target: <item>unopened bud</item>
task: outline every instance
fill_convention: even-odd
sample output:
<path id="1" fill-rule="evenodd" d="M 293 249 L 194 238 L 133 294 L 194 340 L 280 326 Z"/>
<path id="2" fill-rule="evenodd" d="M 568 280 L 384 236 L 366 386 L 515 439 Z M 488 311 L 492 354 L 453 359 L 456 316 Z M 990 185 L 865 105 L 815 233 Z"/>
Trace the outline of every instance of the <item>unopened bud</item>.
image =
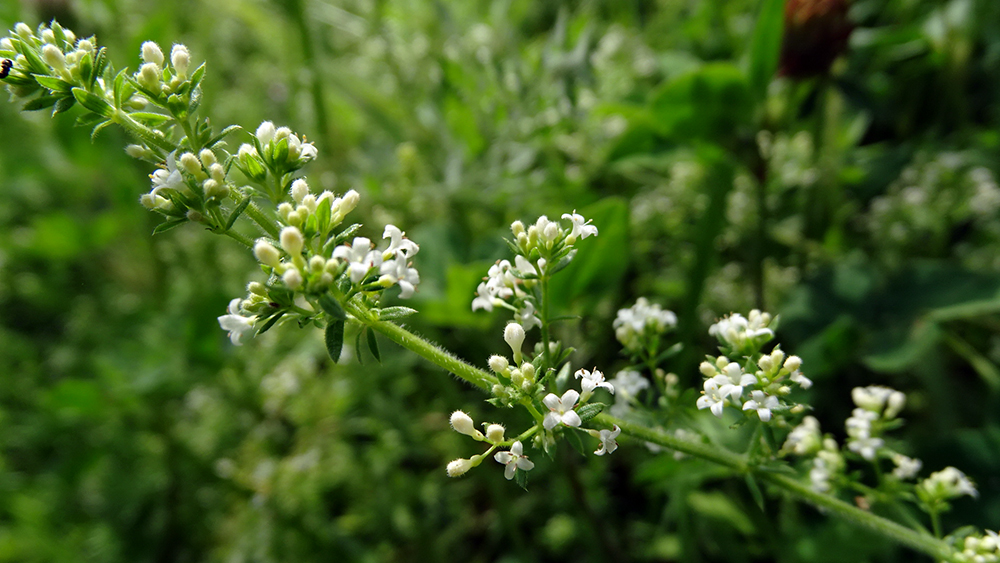
<path id="1" fill-rule="evenodd" d="M 280 234 L 280 242 L 283 249 L 290 255 L 294 257 L 300 255 L 304 246 L 304 241 L 302 233 L 295 227 L 285 227 Z"/>
<path id="2" fill-rule="evenodd" d="M 281 265 L 279 252 L 276 248 L 266 241 L 261 240 L 257 242 L 254 248 L 254 253 L 258 260 L 262 263 L 272 267 L 277 268 Z"/>
<path id="3" fill-rule="evenodd" d="M 160 67 L 163 67 L 164 57 L 163 52 L 155 42 L 151 41 L 145 41 L 141 47 L 141 57 L 145 63 L 153 63 Z"/>
<path id="4" fill-rule="evenodd" d="M 793 372 L 797 370 L 801 367 L 802 360 L 797 356 L 791 356 L 784 362 L 783 367 L 789 371 L 789 372 Z"/>
<path id="5" fill-rule="evenodd" d="M 489 358 L 488 363 L 491 370 L 498 374 L 505 373 L 509 368 L 509 363 L 506 357 L 498 355 L 494 355 Z"/>
<path id="6" fill-rule="evenodd" d="M 521 355 L 521 350 L 525 336 L 524 328 L 519 323 L 510 323 L 505 327 L 504 334 L 504 340 L 511 348 L 514 354 L 515 361 L 518 361 Z"/>
<path id="7" fill-rule="evenodd" d="M 702 361 L 699 367 L 699 371 L 705 376 L 711 378 L 718 374 L 716 368 L 710 363 L 706 361 Z"/>
<path id="8" fill-rule="evenodd" d="M 462 458 L 454 460 L 447 465 L 447 473 L 449 477 L 458 477 L 463 475 L 471 469 L 473 465 L 471 460 Z"/>
<path id="9" fill-rule="evenodd" d="M 186 46 L 182 44 L 175 44 L 171 50 L 171 63 L 177 75 L 183 78 L 187 76 L 190 62 L 190 55 Z"/>
<path id="10" fill-rule="evenodd" d="M 249 282 L 247 288 L 248 292 L 252 294 L 265 297 L 269 294 L 265 285 L 259 282 Z"/>
<path id="11" fill-rule="evenodd" d="M 140 68 L 139 75 L 137 79 L 142 86 L 155 94 L 159 94 L 162 88 L 161 75 L 161 69 L 154 63 L 145 63 Z"/>
<path id="12" fill-rule="evenodd" d="M 200 161 L 193 153 L 185 152 L 180 157 L 178 161 L 186 171 L 195 176 L 204 176 Z"/>
<path id="13" fill-rule="evenodd" d="M 323 270 L 327 261 L 322 256 L 316 255 L 311 257 L 309 263 L 310 270 L 317 273 Z"/>
<path id="14" fill-rule="evenodd" d="M 61 49 L 51 44 L 45 44 L 42 49 L 42 57 L 45 63 L 47 64 L 57 71 L 61 71 L 65 70 L 65 57 Z"/>
<path id="15" fill-rule="evenodd" d="M 283 274 L 282 279 L 286 286 L 294 290 L 299 288 L 303 283 L 303 279 L 302 275 L 297 268 L 291 267 Z"/>
<path id="16" fill-rule="evenodd" d="M 81 39 L 77 44 L 77 49 L 89 52 L 92 52 L 94 49 L 94 45 L 90 40 L 86 39 Z M 68 39 L 68 33 L 67 36 Z"/>
<path id="17" fill-rule="evenodd" d="M 153 154 L 146 147 L 139 145 L 131 144 L 126 147 L 125 151 L 128 155 L 133 158 L 140 159 L 148 158 Z"/>
<path id="18" fill-rule="evenodd" d="M 504 441 L 504 435 L 505 431 L 504 427 L 498 424 L 490 424 L 486 429 L 486 436 L 487 440 L 493 443 L 498 443 Z"/>
<path id="19" fill-rule="evenodd" d="M 470 416 L 462 411 L 458 410 L 453 412 L 450 418 L 450 424 L 455 431 L 472 437 L 477 440 L 482 440 L 483 436 L 481 432 L 475 429 L 473 421 Z"/>
<path id="20" fill-rule="evenodd" d="M 258 127 L 255 134 L 262 145 L 266 145 L 274 139 L 275 135 L 275 128 L 272 122 L 268 121 L 265 121 Z"/>
<path id="21" fill-rule="evenodd" d="M 524 224 L 520 220 L 516 220 L 511 225 L 511 230 L 514 236 L 518 237 L 526 232 Z"/>
<path id="22" fill-rule="evenodd" d="M 309 194 L 309 188 L 305 180 L 301 179 L 296 179 L 291 186 L 290 191 L 292 199 L 297 203 L 301 204 L 305 196 Z"/>

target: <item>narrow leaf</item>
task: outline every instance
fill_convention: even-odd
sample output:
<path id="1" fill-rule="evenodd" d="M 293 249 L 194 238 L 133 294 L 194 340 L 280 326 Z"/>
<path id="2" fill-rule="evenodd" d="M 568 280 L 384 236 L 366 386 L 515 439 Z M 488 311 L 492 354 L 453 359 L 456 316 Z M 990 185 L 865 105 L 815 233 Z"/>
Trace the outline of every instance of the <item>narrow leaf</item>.
<path id="1" fill-rule="evenodd" d="M 408 307 L 400 306 L 394 306 L 381 309 L 378 312 L 378 316 L 379 320 L 388 321 L 398 320 L 417 313 L 417 310 Z"/>
<path id="2" fill-rule="evenodd" d="M 258 335 L 262 334 L 266 332 L 275 325 L 278 320 L 283 317 L 285 313 L 284 311 L 280 311 L 270 317 L 266 323 L 258 330 Z"/>
<path id="3" fill-rule="evenodd" d="M 606 404 L 602 403 L 590 403 L 580 407 L 577 412 L 583 422 L 585 422 L 595 417 L 606 408 Z"/>
<path id="4" fill-rule="evenodd" d="M 366 331 L 363 329 L 357 332 L 354 345 L 355 347 L 355 354 L 357 358 L 359 363 L 363 365 L 363 357 L 361 345 L 361 341 L 362 333 Z"/>
<path id="5" fill-rule="evenodd" d="M 318 300 L 320 306 L 331 318 L 343 321 L 347 319 L 347 315 L 339 301 L 328 292 L 321 295 Z"/>
<path id="6" fill-rule="evenodd" d="M 245 210 L 251 202 L 251 197 L 247 194 L 240 203 L 234 208 L 229 217 L 225 226 L 225 230 L 227 231 L 232 228 L 238 218 Z"/>
<path id="7" fill-rule="evenodd" d="M 783 32 L 785 0 L 764 0 L 755 27 L 751 40 L 749 68 L 748 76 L 753 93 L 759 101 L 766 96 L 766 91 L 778 68 Z"/>
<path id="8" fill-rule="evenodd" d="M 366 330 L 368 347 L 370 351 L 378 363 L 381 363 L 381 358 L 375 334 L 373 330 Z"/>
<path id="9" fill-rule="evenodd" d="M 329 356 L 335 363 L 339 361 L 343 345 L 345 321 L 341 320 L 334 320 L 328 324 L 325 330 L 325 342 Z"/>
<path id="10" fill-rule="evenodd" d="M 187 222 L 186 218 L 181 219 L 175 219 L 166 221 L 160 224 L 155 227 L 152 234 L 154 235 L 163 233 L 179 226 Z"/>
<path id="11" fill-rule="evenodd" d="M 763 495 L 759 487 L 753 474 L 751 473 L 746 473 L 746 480 L 748 487 L 755 502 L 763 513 L 765 511 L 764 500 Z"/>
<path id="12" fill-rule="evenodd" d="M 110 117 L 115 111 L 110 104 L 102 98 L 81 88 L 73 88 L 72 92 L 77 101 L 88 110 L 106 117 Z"/>

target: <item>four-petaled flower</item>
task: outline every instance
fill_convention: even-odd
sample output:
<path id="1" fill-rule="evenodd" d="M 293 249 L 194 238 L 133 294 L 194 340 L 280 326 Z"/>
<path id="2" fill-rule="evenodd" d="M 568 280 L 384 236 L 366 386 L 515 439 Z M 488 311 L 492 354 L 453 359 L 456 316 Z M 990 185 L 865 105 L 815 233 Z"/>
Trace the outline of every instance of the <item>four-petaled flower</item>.
<path id="1" fill-rule="evenodd" d="M 382 254 L 373 250 L 370 239 L 363 237 L 355 237 L 350 246 L 346 245 L 339 246 L 334 249 L 333 257 L 347 261 L 349 265 L 350 278 L 353 283 L 357 283 L 363 280 L 370 269 L 381 265 L 383 259 Z"/>
<path id="2" fill-rule="evenodd" d="M 696 400 L 696 404 L 699 409 L 710 408 L 711 412 L 717 417 L 721 418 L 725 402 L 725 398 L 719 388 L 718 383 L 714 378 L 704 381 L 704 394 Z"/>
<path id="3" fill-rule="evenodd" d="M 240 305 L 242 300 L 239 298 L 234 298 L 230 303 L 228 307 L 229 314 L 218 317 L 218 321 L 222 329 L 227 330 L 233 344 L 238 346 L 242 344 L 241 339 L 245 333 L 252 332 L 257 319 L 256 316 L 245 317 L 240 314 Z"/>
<path id="4" fill-rule="evenodd" d="M 612 430 L 602 429 L 599 434 L 599 438 L 601 442 L 599 449 L 594 452 L 598 456 L 612 453 L 617 449 L 618 445 L 615 440 L 622 430 L 616 425 L 614 425 Z"/>
<path id="5" fill-rule="evenodd" d="M 494 458 L 498 463 L 505 464 L 504 476 L 508 480 L 513 478 L 516 470 L 530 471 L 534 467 L 534 463 L 527 458 L 523 453 L 523 445 L 519 440 L 512 444 L 510 451 L 502 451 L 495 454 Z"/>
<path id="6" fill-rule="evenodd" d="M 602 387 L 608 390 L 612 395 L 615 391 L 613 385 L 605 380 L 603 373 L 595 368 L 593 372 L 583 369 L 578 370 L 574 375 L 578 379 L 582 379 L 581 384 L 582 392 L 581 397 L 584 401 L 588 399 L 596 389 Z"/>
<path id="7" fill-rule="evenodd" d="M 571 239 L 570 244 L 578 239 L 584 239 L 592 235 L 597 236 L 598 230 L 596 226 L 589 224 L 591 222 L 580 215 L 575 211 L 571 214 L 563 214 L 561 219 L 567 219 L 571 221 L 572 225 L 571 233 L 566 238 Z"/>
<path id="8" fill-rule="evenodd" d="M 744 403 L 743 410 L 756 410 L 761 421 L 766 422 L 771 420 L 772 410 L 779 406 L 778 398 L 772 395 L 766 395 L 763 391 L 755 390 L 751 392 L 751 399 Z"/>
<path id="9" fill-rule="evenodd" d="M 561 398 L 551 393 L 546 396 L 543 400 L 544 405 L 551 410 L 546 414 L 542 424 L 546 430 L 551 430 L 560 423 L 572 427 L 578 427 L 582 422 L 580 417 L 573 409 L 577 402 L 580 396 L 577 391 L 570 389 L 565 392 Z"/>

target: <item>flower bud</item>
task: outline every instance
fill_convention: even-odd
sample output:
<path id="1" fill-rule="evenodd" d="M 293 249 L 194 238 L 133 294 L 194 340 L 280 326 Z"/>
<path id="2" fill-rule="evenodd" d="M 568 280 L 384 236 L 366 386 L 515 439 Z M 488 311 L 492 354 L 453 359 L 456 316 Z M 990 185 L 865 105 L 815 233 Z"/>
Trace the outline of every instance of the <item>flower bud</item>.
<path id="1" fill-rule="evenodd" d="M 289 202 L 284 202 L 278 205 L 277 212 L 283 222 L 288 223 L 291 215 L 294 210 L 293 206 Z"/>
<path id="2" fill-rule="evenodd" d="M 206 198 L 210 198 L 223 199 L 229 195 L 229 190 L 227 186 L 214 179 L 211 178 L 204 181 L 203 186 L 203 190 Z"/>
<path id="3" fill-rule="evenodd" d="M 526 335 L 524 329 L 519 323 L 510 323 L 505 327 L 504 334 L 504 340 L 511 348 L 514 354 L 515 361 L 518 361 L 521 355 L 521 348 Z"/>
<path id="4" fill-rule="evenodd" d="M 42 57 L 45 63 L 47 64 L 57 71 L 61 71 L 65 70 L 65 57 L 61 49 L 51 44 L 45 44 L 42 49 Z"/>
<path id="5" fill-rule="evenodd" d="M 283 274 L 282 279 L 286 286 L 294 290 L 302 286 L 303 280 L 302 275 L 297 268 L 291 267 Z"/>
<path id="6" fill-rule="evenodd" d="M 300 178 L 294 181 L 291 186 L 290 191 L 292 199 L 297 203 L 301 204 L 305 196 L 309 194 L 309 188 L 305 180 Z"/>
<path id="7" fill-rule="evenodd" d="M 76 42 L 76 37 L 74 33 L 69 29 L 64 29 L 63 31 L 67 42 L 72 45 Z"/>
<path id="8" fill-rule="evenodd" d="M 22 22 L 16 23 L 15 30 L 16 34 L 23 40 L 27 40 L 34 36 L 32 29 L 26 24 Z"/>
<path id="9" fill-rule="evenodd" d="M 48 43 L 55 44 L 56 41 L 54 33 L 51 29 L 45 29 L 42 33 L 42 38 L 43 42 Z"/>
<path id="10" fill-rule="evenodd" d="M 152 63 L 162 68 L 164 60 L 164 55 L 158 44 L 152 41 L 145 41 L 141 47 L 141 57 L 145 63 Z"/>
<path id="11" fill-rule="evenodd" d="M 511 224 L 511 230 L 514 236 L 518 237 L 525 232 L 525 226 L 519 219 Z"/>
<path id="12" fill-rule="evenodd" d="M 139 145 L 131 144 L 126 147 L 125 151 L 131 158 L 141 159 L 152 157 L 152 153 L 146 147 Z"/>
<path id="13" fill-rule="evenodd" d="M 185 170 L 196 177 L 204 176 L 200 161 L 193 153 L 185 152 L 180 157 L 178 161 Z"/>
<path id="14" fill-rule="evenodd" d="M 217 162 L 214 152 L 209 149 L 203 149 L 199 154 L 199 158 L 206 169 Z"/>
<path id="15" fill-rule="evenodd" d="M 275 135 L 275 128 L 272 122 L 268 121 L 265 121 L 258 127 L 255 134 L 262 145 L 266 145 L 274 139 Z"/>
<path id="16" fill-rule="evenodd" d="M 554 241 L 560 234 L 561 230 L 558 224 L 554 222 L 549 222 L 545 227 L 542 235 L 547 242 Z"/>
<path id="17" fill-rule="evenodd" d="M 301 232 L 295 227 L 285 227 L 280 234 L 280 242 L 283 249 L 290 255 L 294 257 L 300 255 L 304 246 L 304 240 Z"/>
<path id="18" fill-rule="evenodd" d="M 358 192 L 352 189 L 345 193 L 341 200 L 340 212 L 344 215 L 355 209 L 360 199 L 360 196 Z"/>
<path id="19" fill-rule="evenodd" d="M 86 39 L 82 39 L 76 44 L 77 49 L 84 51 L 90 52 L 94 52 L 94 45 L 90 40 Z"/>
<path id="20" fill-rule="evenodd" d="M 789 371 L 789 372 L 793 372 L 797 370 L 801 367 L 802 360 L 797 356 L 791 356 L 784 362 L 783 367 Z"/>
<path id="21" fill-rule="evenodd" d="M 699 366 L 699 370 L 704 376 L 709 378 L 713 377 L 718 374 L 717 370 L 712 364 L 704 360 Z"/>
<path id="22" fill-rule="evenodd" d="M 322 256 L 316 255 L 311 257 L 309 263 L 310 270 L 318 273 L 324 269 L 326 261 Z"/>
<path id="23" fill-rule="evenodd" d="M 254 295 L 265 297 L 268 295 L 267 287 L 263 284 L 255 281 L 248 283 L 247 288 L 248 292 Z"/>
<path id="24" fill-rule="evenodd" d="M 533 383 L 535 381 L 536 371 L 534 365 L 528 362 L 526 362 L 521 368 L 524 380 L 527 382 Z"/>
<path id="25" fill-rule="evenodd" d="M 208 166 L 208 171 L 211 178 L 215 179 L 218 183 L 223 183 L 225 179 L 225 169 L 223 165 L 218 163 L 215 163 Z"/>
<path id="26" fill-rule="evenodd" d="M 504 441 L 504 435 L 505 431 L 504 427 L 498 424 L 490 424 L 486 429 L 486 436 L 487 440 L 493 443 L 498 443 Z"/>
<path id="27" fill-rule="evenodd" d="M 447 473 L 449 477 L 458 477 L 464 474 L 472 468 L 472 461 L 468 459 L 461 458 L 454 460 L 447 465 Z"/>
<path id="28" fill-rule="evenodd" d="M 0 51 L 10 52 L 14 52 L 13 44 L 9 37 L 5 37 L 0 40 Z"/>
<path id="29" fill-rule="evenodd" d="M 904 394 L 898 391 L 894 391 L 888 396 L 886 408 L 884 414 L 885 418 L 890 419 L 894 418 L 902 409 L 904 407 L 906 398 Z"/>
<path id="30" fill-rule="evenodd" d="M 186 46 L 182 44 L 174 44 L 171 50 L 171 63 L 175 72 L 178 76 L 183 78 L 187 76 L 190 62 L 190 55 Z"/>
<path id="31" fill-rule="evenodd" d="M 155 94 L 159 94 L 162 88 L 161 76 L 159 67 L 153 63 L 145 63 L 140 67 L 139 74 L 137 78 L 138 82 L 145 88 Z"/>
<path id="32" fill-rule="evenodd" d="M 455 431 L 472 437 L 477 440 L 482 440 L 483 436 L 481 432 L 475 429 L 473 421 L 470 416 L 462 411 L 458 410 L 453 412 L 450 418 L 450 424 Z"/>
<path id="33" fill-rule="evenodd" d="M 254 248 L 254 253 L 258 260 L 262 263 L 275 268 L 279 268 L 281 265 L 279 251 L 269 243 L 266 241 L 262 240 L 257 242 Z"/>
<path id="34" fill-rule="evenodd" d="M 488 363 L 491 370 L 498 374 L 505 373 L 509 368 L 509 364 L 508 359 L 504 357 L 499 355 L 494 355 L 489 358 Z"/>

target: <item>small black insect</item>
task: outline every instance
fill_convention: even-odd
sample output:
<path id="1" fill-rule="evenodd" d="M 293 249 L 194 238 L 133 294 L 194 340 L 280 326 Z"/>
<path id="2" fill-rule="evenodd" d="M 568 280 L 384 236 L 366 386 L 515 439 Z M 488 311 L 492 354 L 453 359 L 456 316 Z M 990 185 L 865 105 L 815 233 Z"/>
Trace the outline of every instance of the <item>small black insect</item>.
<path id="1" fill-rule="evenodd" d="M 3 79 L 7 77 L 13 65 L 13 61 L 9 59 L 3 59 L 2 63 L 0 63 L 0 79 Z"/>

